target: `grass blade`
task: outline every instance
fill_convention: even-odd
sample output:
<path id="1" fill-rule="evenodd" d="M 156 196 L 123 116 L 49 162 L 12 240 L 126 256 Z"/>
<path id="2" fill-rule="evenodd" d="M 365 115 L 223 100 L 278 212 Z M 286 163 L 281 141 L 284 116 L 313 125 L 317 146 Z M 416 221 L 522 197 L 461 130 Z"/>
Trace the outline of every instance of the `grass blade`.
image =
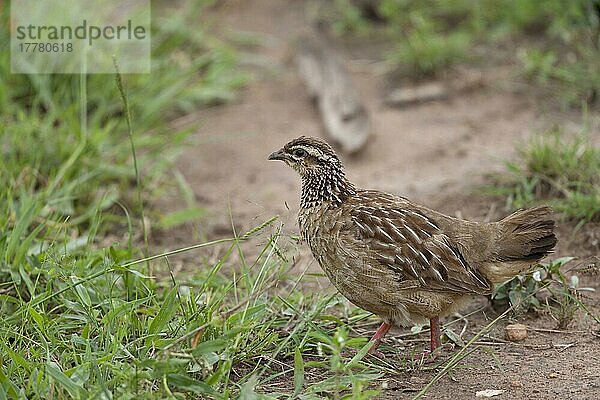
<path id="1" fill-rule="evenodd" d="M 298 396 L 301 392 L 303 387 L 304 381 L 304 364 L 301 352 L 299 348 L 296 348 L 294 355 L 294 392 L 292 397 Z"/>
<path id="2" fill-rule="evenodd" d="M 57 364 L 53 362 L 48 362 L 46 365 L 46 371 L 55 382 L 56 382 L 70 394 L 74 398 L 88 398 L 85 396 L 81 396 L 85 393 L 83 387 L 77 384 L 65 374 L 61 370 Z"/>
<path id="3" fill-rule="evenodd" d="M 163 304 L 161 308 L 156 316 L 150 324 L 148 331 L 149 335 L 154 335 L 162 331 L 165 326 L 174 316 L 175 310 L 178 305 L 176 301 L 176 289 L 174 286 L 169 292 L 163 300 Z"/>
<path id="4" fill-rule="evenodd" d="M 167 382 L 172 385 L 180 389 L 190 391 L 200 395 L 209 396 L 211 398 L 218 399 L 222 398 L 214 389 L 205 383 L 194 379 L 186 375 L 178 374 L 169 374 L 167 377 Z"/>

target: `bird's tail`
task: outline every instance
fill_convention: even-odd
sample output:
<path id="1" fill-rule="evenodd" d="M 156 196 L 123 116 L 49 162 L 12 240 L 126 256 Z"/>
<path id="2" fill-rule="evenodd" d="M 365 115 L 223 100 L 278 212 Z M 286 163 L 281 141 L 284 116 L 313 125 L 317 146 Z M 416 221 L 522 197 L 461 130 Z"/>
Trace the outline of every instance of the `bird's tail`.
<path id="1" fill-rule="evenodd" d="M 495 283 L 501 283 L 512 278 L 535 264 L 545 256 L 551 252 L 557 243 L 557 239 L 554 232 L 555 224 L 551 207 L 541 206 L 517 211 L 498 222 L 499 228 L 495 248 L 495 262 L 488 266 L 489 270 L 486 276 Z"/>
<path id="2" fill-rule="evenodd" d="M 558 241 L 554 233 L 555 225 L 551 208 L 546 206 L 532 208 L 517 211 L 500 221 L 501 231 L 501 235 L 498 242 L 499 250 L 500 260 L 505 261 L 538 261 L 552 251 Z"/>

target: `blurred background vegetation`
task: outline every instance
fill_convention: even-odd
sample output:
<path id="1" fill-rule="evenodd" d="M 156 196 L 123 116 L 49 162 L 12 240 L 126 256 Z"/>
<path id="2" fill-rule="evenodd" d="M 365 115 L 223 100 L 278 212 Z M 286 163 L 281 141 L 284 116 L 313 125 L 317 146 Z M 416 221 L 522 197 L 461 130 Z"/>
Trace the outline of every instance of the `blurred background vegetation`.
<path id="1" fill-rule="evenodd" d="M 450 67 L 460 63 L 482 65 L 517 63 L 522 75 L 536 84 L 550 96 L 559 96 L 565 105 L 580 107 L 597 101 L 600 88 L 600 2 L 596 0 L 549 0 L 542 3 L 535 0 L 527 0 L 516 2 L 508 0 L 427 0 L 421 1 L 399 0 L 335 0 L 336 10 L 333 14 L 334 28 L 338 34 L 384 36 L 394 45 L 387 53 L 387 59 L 404 76 L 415 78 L 424 78 L 442 74 Z"/>
<path id="2" fill-rule="evenodd" d="M 288 264 L 277 244 L 278 230 L 269 236 L 256 260 L 238 260 L 240 275 L 232 281 L 217 274 L 232 253 L 241 251 L 237 243 L 273 226 L 271 219 L 246 236 L 231 241 L 225 256 L 184 282 L 174 277 L 158 280 L 151 276 L 144 239 L 142 209 L 171 227 L 197 215 L 200 209 L 190 197 L 187 210 L 166 220 L 151 207 L 164 190 L 186 185 L 170 169 L 191 130 L 174 130 L 168 122 L 186 113 L 231 101 L 249 78 L 239 67 L 236 50 L 203 30 L 198 22 L 208 1 L 153 2 L 152 74 L 122 76 L 132 119 L 133 151 L 123 103 L 113 75 L 15 75 L 10 73 L 9 44 L 9 14 L 6 5 L 0 4 L 0 311 L 0 398 L 174 398 L 253 396 L 258 375 L 264 388 L 285 374 L 247 360 L 262 354 L 285 357 L 293 364 L 293 393 L 300 394 L 305 378 L 304 368 L 322 368 L 332 374 L 305 392 L 310 397 L 351 388 L 353 398 L 369 398 L 368 382 L 386 372 L 391 367 L 346 363 L 341 356 L 345 347 L 360 347 L 365 340 L 349 339 L 345 324 L 365 321 L 369 316 L 334 299 L 293 291 L 300 277 L 292 279 L 286 296 L 268 298 L 265 293 L 280 283 Z M 392 45 L 385 58 L 399 74 L 411 79 L 435 78 L 457 64 L 515 63 L 520 74 L 549 96 L 559 96 L 567 107 L 596 108 L 600 88 L 599 1 L 586 0 L 511 1 L 505 0 L 392 0 L 366 1 L 335 0 L 330 21 L 339 35 L 384 36 Z M 600 219 L 600 152 L 583 137 L 569 141 L 556 132 L 520 150 L 521 161 L 509 167 L 516 177 L 500 192 L 515 207 L 523 207 L 550 196 L 567 216 L 584 222 Z M 320 356 L 305 361 L 298 348 Z M 139 175 L 133 167 L 134 154 L 139 162 Z"/>

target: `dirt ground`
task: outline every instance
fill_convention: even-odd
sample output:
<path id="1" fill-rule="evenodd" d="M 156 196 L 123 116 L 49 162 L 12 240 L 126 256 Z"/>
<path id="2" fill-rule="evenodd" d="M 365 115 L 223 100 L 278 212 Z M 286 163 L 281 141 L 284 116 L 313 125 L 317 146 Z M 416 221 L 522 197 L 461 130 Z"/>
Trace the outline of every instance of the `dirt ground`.
<path id="1" fill-rule="evenodd" d="M 214 238 L 230 234 L 230 215 L 238 229 L 249 228 L 278 213 L 287 233 L 297 232 L 296 220 L 301 182 L 292 170 L 279 163 L 267 162 L 265 156 L 298 135 L 324 136 L 318 115 L 290 61 L 295 38 L 307 29 L 305 2 L 292 0 L 227 0 L 203 17 L 217 35 L 227 39 L 239 32 L 260 33 L 261 45 L 243 48 L 242 61 L 254 78 L 235 102 L 185 116 L 179 123 L 200 122 L 200 127 L 193 137 L 194 144 L 187 149 L 177 164 L 193 189 L 200 205 L 208 210 L 208 215 L 190 231 L 172 232 L 157 240 L 167 245 L 175 240 L 180 247 L 194 242 L 198 238 Z M 473 188 L 483 183 L 490 174 L 504 169 L 503 161 L 515 156 L 515 146 L 535 131 L 554 122 L 557 115 L 538 106 L 530 96 L 495 85 L 488 85 L 444 100 L 403 108 L 389 108 L 382 101 L 388 82 L 381 72 L 373 48 L 368 45 L 345 43 L 342 52 L 347 58 L 352 77 L 371 116 L 374 134 L 368 146 L 359 156 L 343 157 L 349 178 L 359 186 L 394 192 L 450 214 L 479 219 L 495 218 L 506 214 L 503 203 L 475 193 Z M 526 340 L 517 344 L 507 343 L 485 347 L 469 356 L 462 365 L 435 385 L 425 397 L 430 399 L 473 398 L 478 390 L 501 389 L 506 391 L 494 399 L 552 399 L 556 398 L 591 399 L 600 397 L 600 327 L 588 317 L 581 316 L 563 333 L 551 332 L 557 325 L 548 315 L 523 321 L 534 330 Z M 417 370 L 401 376 L 390 376 L 380 398 L 411 398 L 435 373 Z M 597 254 L 599 238 L 571 237 L 566 227 L 556 256 Z M 469 325 L 467 332 L 476 332 L 492 317 L 481 312 Z M 318 270 L 304 250 L 299 255 L 311 269 Z M 502 339 L 503 321 L 490 335 Z M 165 198 L 165 204 L 177 206 L 177 198 Z M 582 285 L 599 287 L 596 282 L 583 280 Z M 587 245 L 579 246 L 579 239 Z"/>

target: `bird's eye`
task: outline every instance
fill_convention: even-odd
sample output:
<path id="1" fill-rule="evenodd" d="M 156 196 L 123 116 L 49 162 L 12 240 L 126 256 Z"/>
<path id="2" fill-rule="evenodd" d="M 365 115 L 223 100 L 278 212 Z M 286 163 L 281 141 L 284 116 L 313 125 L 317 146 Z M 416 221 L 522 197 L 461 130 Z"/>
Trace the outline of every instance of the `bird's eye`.
<path id="1" fill-rule="evenodd" d="M 296 157 L 301 158 L 305 157 L 307 154 L 307 152 L 303 149 L 302 149 L 298 148 L 300 149 L 295 149 L 292 154 Z"/>

